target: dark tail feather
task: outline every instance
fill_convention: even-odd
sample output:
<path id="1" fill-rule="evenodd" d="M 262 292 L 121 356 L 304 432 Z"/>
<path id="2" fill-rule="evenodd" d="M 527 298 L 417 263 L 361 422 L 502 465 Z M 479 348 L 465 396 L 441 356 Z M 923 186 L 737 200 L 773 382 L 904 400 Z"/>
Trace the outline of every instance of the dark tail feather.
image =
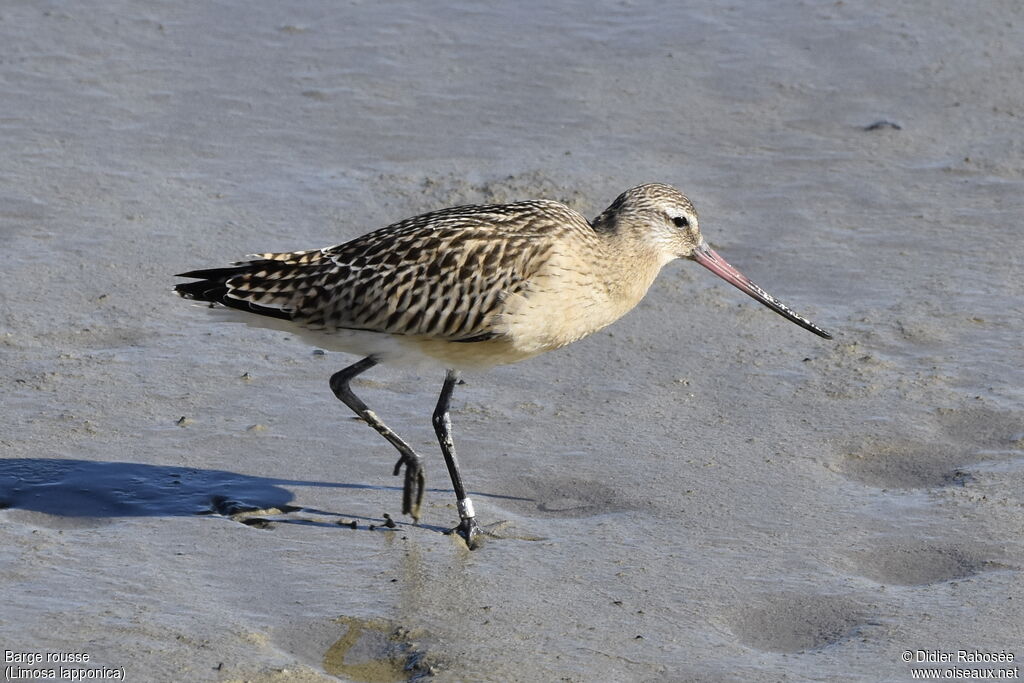
<path id="1" fill-rule="evenodd" d="M 228 291 L 227 280 L 236 275 L 243 274 L 249 270 L 248 264 L 229 267 L 196 270 L 178 274 L 174 277 L 195 278 L 199 281 L 184 283 L 179 283 L 174 286 L 174 291 L 185 298 L 201 301 L 224 303 L 224 299 Z"/>
<path id="2" fill-rule="evenodd" d="M 288 320 L 292 317 L 290 311 L 264 306 L 230 297 L 227 281 L 235 276 L 244 274 L 263 267 L 269 262 L 265 261 L 255 261 L 228 267 L 196 270 L 176 275 L 176 277 L 198 278 L 196 282 L 179 283 L 174 286 L 174 291 L 184 298 L 195 300 L 221 304 L 228 307 L 263 315 Z"/>
<path id="3" fill-rule="evenodd" d="M 210 280 L 225 280 L 235 275 L 246 273 L 256 267 L 262 266 L 264 261 L 255 261 L 226 267 L 196 270 L 178 274 L 174 277 L 183 277 Z"/>

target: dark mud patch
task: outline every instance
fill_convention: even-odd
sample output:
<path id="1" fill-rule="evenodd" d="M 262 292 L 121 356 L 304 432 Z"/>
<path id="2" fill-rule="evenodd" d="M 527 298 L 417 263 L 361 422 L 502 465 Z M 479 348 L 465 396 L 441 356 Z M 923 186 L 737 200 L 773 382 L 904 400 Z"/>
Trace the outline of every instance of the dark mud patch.
<path id="1" fill-rule="evenodd" d="M 423 634 L 383 619 L 360 619 L 352 617 L 341 616 L 333 620 L 347 628 L 345 634 L 330 646 L 323 656 L 323 668 L 327 673 L 362 683 L 395 683 L 401 681 L 424 680 L 435 672 L 427 663 L 423 652 L 418 649 L 415 640 Z"/>

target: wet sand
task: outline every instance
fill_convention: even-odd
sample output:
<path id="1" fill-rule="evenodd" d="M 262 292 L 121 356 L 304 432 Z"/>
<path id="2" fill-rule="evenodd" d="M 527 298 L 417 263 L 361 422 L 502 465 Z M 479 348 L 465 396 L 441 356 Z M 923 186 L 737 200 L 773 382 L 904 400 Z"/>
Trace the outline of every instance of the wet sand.
<path id="1" fill-rule="evenodd" d="M 297 4 L 139 2 L 89 6 L 54 1 L 6 3 L 0 10 L 0 198 L 3 418 L 0 428 L 0 640 L 10 652 L 88 653 L 87 667 L 121 668 L 129 681 L 270 681 L 555 681 L 910 680 L 912 666 L 975 668 L 997 664 L 906 664 L 904 651 L 1023 653 L 1024 383 L 1021 217 L 1024 213 L 1024 17 L 1015 3 L 790 3 L 657 7 L 652 3 L 483 6 L 308 2 Z M 428 457 L 428 493 L 421 527 L 402 517 L 392 449 L 335 401 L 326 379 L 354 358 L 318 353 L 286 334 L 219 323 L 171 293 L 172 274 L 258 252 L 332 245 L 409 215 L 454 204 L 553 197 L 594 217 L 623 189 L 650 180 L 674 184 L 694 199 L 710 244 L 754 280 L 837 335 L 828 343 L 781 319 L 690 262 L 669 265 L 638 309 L 610 328 L 557 353 L 467 379 L 454 398 L 455 438 L 480 519 L 500 536 L 472 554 L 442 530 L 458 519 L 429 418 L 442 378 L 376 368 L 356 388 L 368 403 Z"/>

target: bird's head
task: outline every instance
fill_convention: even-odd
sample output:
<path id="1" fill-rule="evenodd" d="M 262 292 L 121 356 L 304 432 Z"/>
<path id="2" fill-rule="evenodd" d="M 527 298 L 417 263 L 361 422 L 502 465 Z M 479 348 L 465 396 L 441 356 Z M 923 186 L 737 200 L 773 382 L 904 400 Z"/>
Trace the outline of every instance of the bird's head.
<path id="1" fill-rule="evenodd" d="M 700 232 L 697 212 L 691 201 L 679 191 L 668 185 L 653 183 L 634 187 L 621 194 L 593 223 L 595 230 L 607 233 L 615 233 L 654 250 L 663 265 L 677 258 L 686 258 L 694 260 L 745 293 L 794 323 L 826 339 L 832 339 L 830 334 L 796 313 L 755 284 L 727 262 L 708 245 Z"/>
<path id="2" fill-rule="evenodd" d="M 696 209 L 687 197 L 671 186 L 651 183 L 638 186 L 623 192 L 593 223 L 598 232 L 615 232 L 656 251 L 663 264 L 678 258 L 690 258 L 703 239 L 700 234 L 698 217 Z"/>

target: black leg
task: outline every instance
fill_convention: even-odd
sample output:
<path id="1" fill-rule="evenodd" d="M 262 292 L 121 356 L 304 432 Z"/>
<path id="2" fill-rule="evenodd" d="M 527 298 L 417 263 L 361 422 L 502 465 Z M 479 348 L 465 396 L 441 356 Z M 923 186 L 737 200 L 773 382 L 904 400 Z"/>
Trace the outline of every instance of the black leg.
<path id="1" fill-rule="evenodd" d="M 405 441 L 383 423 L 352 391 L 349 384 L 352 379 L 363 372 L 377 365 L 377 360 L 370 356 L 334 374 L 330 380 L 331 389 L 337 397 L 398 450 L 401 456 L 394 468 L 394 475 L 399 475 L 402 465 L 406 467 L 403 494 L 403 514 L 408 514 L 418 521 L 425 488 L 425 477 L 422 460 Z"/>
<path id="2" fill-rule="evenodd" d="M 459 526 L 453 530 L 461 535 L 472 550 L 477 546 L 480 531 L 475 519 L 475 513 L 472 502 L 466 493 L 458 465 L 454 444 L 451 433 L 451 422 L 449 414 L 449 407 L 454 388 L 459 378 L 456 370 L 448 370 L 433 416 L 433 424 L 452 482 L 456 496 L 460 522 Z"/>

